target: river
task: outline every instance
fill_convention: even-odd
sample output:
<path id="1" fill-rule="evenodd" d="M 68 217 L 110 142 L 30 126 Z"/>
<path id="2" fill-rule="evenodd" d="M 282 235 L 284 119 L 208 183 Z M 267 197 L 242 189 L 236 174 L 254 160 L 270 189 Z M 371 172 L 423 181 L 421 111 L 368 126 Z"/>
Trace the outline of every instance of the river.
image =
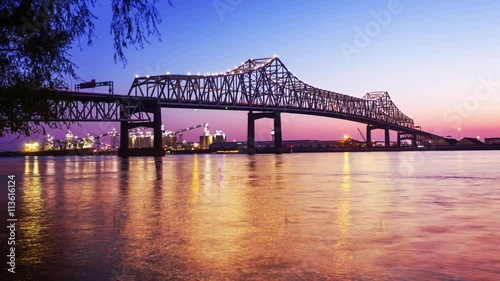
<path id="1" fill-rule="evenodd" d="M 162 158 L 142 157 L 123 159 L 111 156 L 37 157 L 0 157 L 0 174 L 15 174 L 17 179 L 17 210 L 19 217 L 16 239 L 16 273 L 7 275 L 8 280 L 350 280 L 499 280 L 500 273 L 500 151 L 416 152 L 299 153 L 278 155 L 169 155 Z"/>

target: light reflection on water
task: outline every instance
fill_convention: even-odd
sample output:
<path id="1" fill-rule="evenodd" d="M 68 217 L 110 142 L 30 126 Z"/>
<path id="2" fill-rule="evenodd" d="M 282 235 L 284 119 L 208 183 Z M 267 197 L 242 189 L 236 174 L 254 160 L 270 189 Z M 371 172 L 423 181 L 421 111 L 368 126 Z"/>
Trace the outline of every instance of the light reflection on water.
<path id="1" fill-rule="evenodd" d="M 0 174 L 15 172 L 22 180 L 19 186 L 21 219 L 19 237 L 19 277 L 25 280 L 165 280 L 171 279 L 226 280 L 305 280 L 362 279 L 371 280 L 412 279 L 493 280 L 500 275 L 500 199 L 499 152 L 403 152 L 399 153 L 340 153 L 273 155 L 193 155 L 123 159 L 112 157 L 37 157 L 0 159 Z"/>

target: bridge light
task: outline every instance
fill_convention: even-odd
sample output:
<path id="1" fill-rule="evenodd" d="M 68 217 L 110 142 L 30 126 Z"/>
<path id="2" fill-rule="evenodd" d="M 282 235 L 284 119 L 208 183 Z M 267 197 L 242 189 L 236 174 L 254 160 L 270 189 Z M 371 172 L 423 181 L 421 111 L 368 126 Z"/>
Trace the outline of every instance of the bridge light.
<path id="1" fill-rule="evenodd" d="M 137 74 L 136 73 L 135 78 L 138 78 L 140 76 Z"/>
<path id="2" fill-rule="evenodd" d="M 228 108 L 226 105 L 225 109 L 227 110 Z"/>
<path id="3" fill-rule="evenodd" d="M 167 75 L 170 75 L 170 72 L 166 72 Z"/>
<path id="4" fill-rule="evenodd" d="M 344 139 L 347 140 L 349 139 L 349 136 L 348 135 L 344 135 Z"/>
<path id="5" fill-rule="evenodd" d="M 187 75 L 191 75 L 190 71 L 189 73 L 188 71 Z"/>
<path id="6" fill-rule="evenodd" d="M 197 74 L 198 75 L 200 75 L 199 71 Z"/>
<path id="7" fill-rule="evenodd" d="M 149 78 L 151 76 L 148 75 L 145 77 Z"/>

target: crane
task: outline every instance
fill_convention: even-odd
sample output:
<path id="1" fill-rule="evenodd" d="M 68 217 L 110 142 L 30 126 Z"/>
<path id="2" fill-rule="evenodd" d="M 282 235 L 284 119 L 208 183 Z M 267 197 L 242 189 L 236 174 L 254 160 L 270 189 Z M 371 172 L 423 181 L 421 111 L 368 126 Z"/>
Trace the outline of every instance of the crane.
<path id="1" fill-rule="evenodd" d="M 105 143 L 101 143 L 100 139 L 107 136 L 110 136 L 111 140 L 111 147 L 117 149 L 118 149 L 119 145 L 118 135 L 119 136 L 121 135 L 113 128 L 112 130 L 106 133 L 102 134 L 98 136 L 94 136 L 94 142 L 97 146 L 97 150 L 100 150 L 100 146 L 104 144 Z"/>
<path id="2" fill-rule="evenodd" d="M 208 123 L 204 123 L 189 127 L 188 127 L 184 129 L 180 129 L 172 133 L 176 136 L 176 139 L 178 134 L 180 142 L 182 142 L 183 131 L 184 132 L 188 131 L 202 127 L 204 127 L 204 136 L 209 135 L 209 130 Z"/>
<path id="3" fill-rule="evenodd" d="M 366 143 L 366 140 L 363 134 L 359 128 L 357 128 L 358 131 L 362 138 L 365 143 Z"/>

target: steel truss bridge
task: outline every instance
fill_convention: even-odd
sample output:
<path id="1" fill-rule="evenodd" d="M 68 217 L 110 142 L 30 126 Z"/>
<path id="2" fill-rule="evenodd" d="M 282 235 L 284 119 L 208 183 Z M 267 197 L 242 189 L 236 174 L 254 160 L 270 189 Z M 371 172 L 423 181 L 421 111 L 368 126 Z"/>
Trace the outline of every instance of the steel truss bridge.
<path id="1" fill-rule="evenodd" d="M 248 111 L 248 149 L 255 148 L 255 120 L 261 118 L 274 118 L 275 148 L 282 149 L 281 113 L 307 114 L 347 120 L 366 124 L 366 139 L 368 147 L 372 144 L 371 131 L 377 129 L 384 129 L 386 146 L 390 144 L 389 131 L 393 130 L 398 132 L 398 146 L 402 139 L 411 139 L 414 146 L 419 141 L 433 141 L 442 137 L 417 129 L 412 118 L 404 114 L 394 103 L 387 92 L 371 92 L 360 98 L 318 88 L 305 83 L 288 70 L 277 56 L 268 58 L 250 59 L 233 69 L 216 74 L 198 75 L 179 75 L 173 74 L 139 77 L 135 78 L 127 95 L 109 95 L 60 91 L 54 91 L 46 97 L 53 102 L 54 119 L 41 121 L 121 121 L 121 156 L 128 156 L 128 130 L 140 126 L 154 128 L 154 155 L 161 155 L 161 107 Z"/>
<path id="2" fill-rule="evenodd" d="M 157 98 L 161 107 L 212 109 L 224 109 L 249 111 L 248 120 L 248 144 L 250 148 L 254 147 L 254 120 L 261 118 L 273 118 L 275 122 L 275 147 L 281 147 L 282 137 L 281 130 L 280 113 L 290 113 L 314 115 L 348 120 L 367 124 L 367 144 L 371 146 L 371 131 L 377 129 L 384 129 L 386 145 L 389 145 L 389 130 L 394 130 L 398 132 L 398 145 L 402 139 L 412 139 L 415 144 L 417 140 L 436 139 L 441 137 L 416 129 L 413 120 L 398 109 L 387 92 L 371 92 L 360 98 L 318 88 L 305 83 L 288 70 L 277 56 L 268 58 L 250 59 L 233 69 L 216 74 L 198 75 L 163 75 L 139 77 L 135 78 L 127 95 L 133 97 Z"/>

